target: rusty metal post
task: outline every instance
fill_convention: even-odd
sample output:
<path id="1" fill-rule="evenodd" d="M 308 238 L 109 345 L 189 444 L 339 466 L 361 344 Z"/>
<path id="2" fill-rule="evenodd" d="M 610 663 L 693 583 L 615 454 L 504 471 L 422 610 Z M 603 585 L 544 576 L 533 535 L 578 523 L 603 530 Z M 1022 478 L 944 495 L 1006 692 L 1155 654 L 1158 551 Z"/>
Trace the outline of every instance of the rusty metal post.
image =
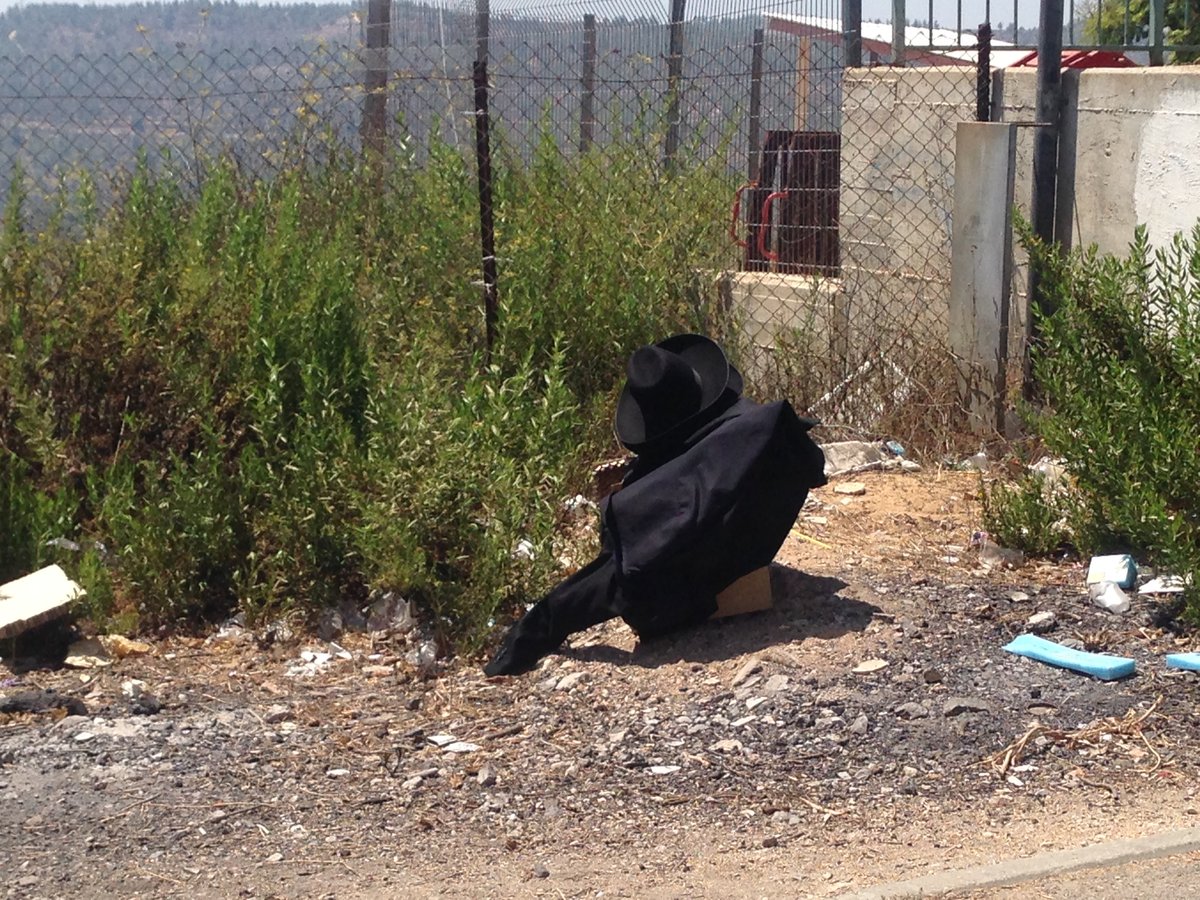
<path id="1" fill-rule="evenodd" d="M 664 170 L 669 174 L 674 171 L 680 138 L 680 129 L 682 113 L 683 62 L 684 22 L 686 0 L 672 0 L 671 19 L 669 27 L 668 70 L 668 103 L 666 129 L 664 144 Z"/>
<path id="2" fill-rule="evenodd" d="M 387 120 L 386 114 L 388 91 L 388 52 L 390 44 L 390 12 L 391 0 L 368 0 L 368 11 L 366 33 L 364 90 L 365 94 L 360 134 L 364 151 L 377 154 L 382 153 L 386 146 Z"/>
<path id="3" fill-rule="evenodd" d="M 581 82 L 582 92 L 580 116 L 580 127 L 579 152 L 585 154 L 593 142 L 595 129 L 595 92 L 597 57 L 597 33 L 595 15 L 586 13 L 583 18 L 584 30 L 584 39 Z"/>
<path id="4" fill-rule="evenodd" d="M 748 139 L 748 161 L 747 180 L 752 182 L 757 180 L 761 162 L 761 107 L 764 49 L 764 30 L 760 28 L 753 32 L 749 108 Z"/>
<path id="5" fill-rule="evenodd" d="M 977 34 L 977 63 L 976 120 L 982 122 L 988 122 L 991 117 L 991 101 L 990 97 L 991 77 L 990 55 L 992 39 L 992 30 L 990 24 L 985 22 L 979 26 Z"/>

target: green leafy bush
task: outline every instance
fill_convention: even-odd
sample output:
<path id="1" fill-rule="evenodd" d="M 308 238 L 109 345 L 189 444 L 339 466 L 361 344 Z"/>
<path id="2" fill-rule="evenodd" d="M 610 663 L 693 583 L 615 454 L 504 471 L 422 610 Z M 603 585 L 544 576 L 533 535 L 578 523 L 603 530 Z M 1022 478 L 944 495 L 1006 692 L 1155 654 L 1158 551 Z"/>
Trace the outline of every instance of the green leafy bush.
<path id="1" fill-rule="evenodd" d="M 1030 422 L 1050 454 L 1062 458 L 1072 484 L 1062 502 L 1076 546 L 1083 552 L 1131 551 L 1143 560 L 1181 574 L 1200 573 L 1200 351 L 1200 224 L 1189 234 L 1178 234 L 1167 248 L 1151 249 L 1145 229 L 1139 229 L 1126 257 L 1100 255 L 1094 248 L 1062 255 L 1024 234 L 1033 265 L 1039 266 L 1055 312 L 1040 321 L 1040 342 L 1035 346 L 1034 373 L 1045 407 L 1031 414 Z M 1035 534 L 1043 534 L 1051 515 L 1034 501 L 1035 487 L 993 490 L 991 501 L 996 515 L 1023 521 Z"/>
<path id="2" fill-rule="evenodd" d="M 0 238 L 0 568 L 18 574 L 54 555 L 89 589 L 88 613 L 148 625 L 208 622 L 240 609 L 254 618 L 362 598 L 374 587 L 399 590 L 447 637 L 475 647 L 493 622 L 546 589 L 561 574 L 556 536 L 563 499 L 580 488 L 589 461 L 612 451 L 609 410 L 628 348 L 671 331 L 712 322 L 715 288 L 699 274 L 731 252 L 721 226 L 732 183 L 719 160 L 687 166 L 672 180 L 635 161 L 652 157 L 636 142 L 569 158 L 545 144 L 532 162 L 497 160 L 496 201 L 502 306 L 495 350 L 485 362 L 475 186 L 468 161 L 446 146 L 432 146 L 422 164 L 400 152 L 376 168 L 335 153 L 264 182 L 249 179 L 231 162 L 213 162 L 197 194 L 143 162 L 117 190 L 117 206 L 99 210 L 88 177 L 58 198 L 58 214 L 42 229 L 28 227 L 18 177 Z M 45 545 L 52 536 L 78 541 L 83 551 L 65 554 Z"/>
<path id="3" fill-rule="evenodd" d="M 1049 490 L 1045 476 L 1032 471 L 1013 482 L 998 481 L 990 485 L 984 484 L 981 491 L 984 529 L 1002 546 L 1021 550 L 1030 555 L 1047 556 L 1060 549 L 1071 540 L 1066 522 L 1066 496 L 1064 492 Z"/>

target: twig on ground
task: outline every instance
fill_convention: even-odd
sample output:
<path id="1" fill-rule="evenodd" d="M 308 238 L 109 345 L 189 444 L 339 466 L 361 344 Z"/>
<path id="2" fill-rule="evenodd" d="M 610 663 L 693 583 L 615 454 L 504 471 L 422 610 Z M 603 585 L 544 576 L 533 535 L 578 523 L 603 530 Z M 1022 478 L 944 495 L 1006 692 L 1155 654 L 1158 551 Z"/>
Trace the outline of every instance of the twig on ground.
<path id="1" fill-rule="evenodd" d="M 1156 713 L 1163 700 L 1161 695 L 1144 711 L 1130 710 L 1122 717 L 1108 717 L 1071 731 L 1049 728 L 1037 722 L 1002 750 L 986 759 L 1002 777 L 1023 758 L 1029 745 L 1040 737 L 1055 743 L 1064 743 L 1070 749 L 1082 744 L 1091 744 L 1105 734 L 1114 735 L 1137 736 L 1146 741 L 1142 729 L 1143 724 Z"/>

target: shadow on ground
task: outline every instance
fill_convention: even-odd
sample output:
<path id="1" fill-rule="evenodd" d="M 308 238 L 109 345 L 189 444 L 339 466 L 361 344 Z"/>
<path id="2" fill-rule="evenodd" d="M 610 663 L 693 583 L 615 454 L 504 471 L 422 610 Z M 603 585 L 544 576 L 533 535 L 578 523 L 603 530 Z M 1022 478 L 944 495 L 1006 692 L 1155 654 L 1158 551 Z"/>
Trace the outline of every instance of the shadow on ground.
<path id="1" fill-rule="evenodd" d="M 605 644 L 592 645 L 561 650 L 564 655 L 583 661 L 603 661 L 618 665 L 634 665 L 650 668 L 681 661 L 708 663 L 758 652 L 775 645 L 800 640 L 832 640 L 853 632 L 863 632 L 880 608 L 840 593 L 849 584 L 836 578 L 811 575 L 789 567 L 772 564 L 771 577 L 774 604 L 771 610 L 710 621 L 655 640 L 640 642 L 631 651 Z"/>

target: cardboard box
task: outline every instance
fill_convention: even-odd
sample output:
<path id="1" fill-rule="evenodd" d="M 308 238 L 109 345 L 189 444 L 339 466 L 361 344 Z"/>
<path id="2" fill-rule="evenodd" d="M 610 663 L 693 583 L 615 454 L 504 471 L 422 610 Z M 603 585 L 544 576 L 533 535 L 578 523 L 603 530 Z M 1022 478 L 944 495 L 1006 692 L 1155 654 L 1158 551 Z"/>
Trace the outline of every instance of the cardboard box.
<path id="1" fill-rule="evenodd" d="M 771 609 L 773 601 L 769 568 L 763 567 L 748 574 L 732 584 L 716 597 L 718 608 L 711 618 L 718 618 Z"/>

